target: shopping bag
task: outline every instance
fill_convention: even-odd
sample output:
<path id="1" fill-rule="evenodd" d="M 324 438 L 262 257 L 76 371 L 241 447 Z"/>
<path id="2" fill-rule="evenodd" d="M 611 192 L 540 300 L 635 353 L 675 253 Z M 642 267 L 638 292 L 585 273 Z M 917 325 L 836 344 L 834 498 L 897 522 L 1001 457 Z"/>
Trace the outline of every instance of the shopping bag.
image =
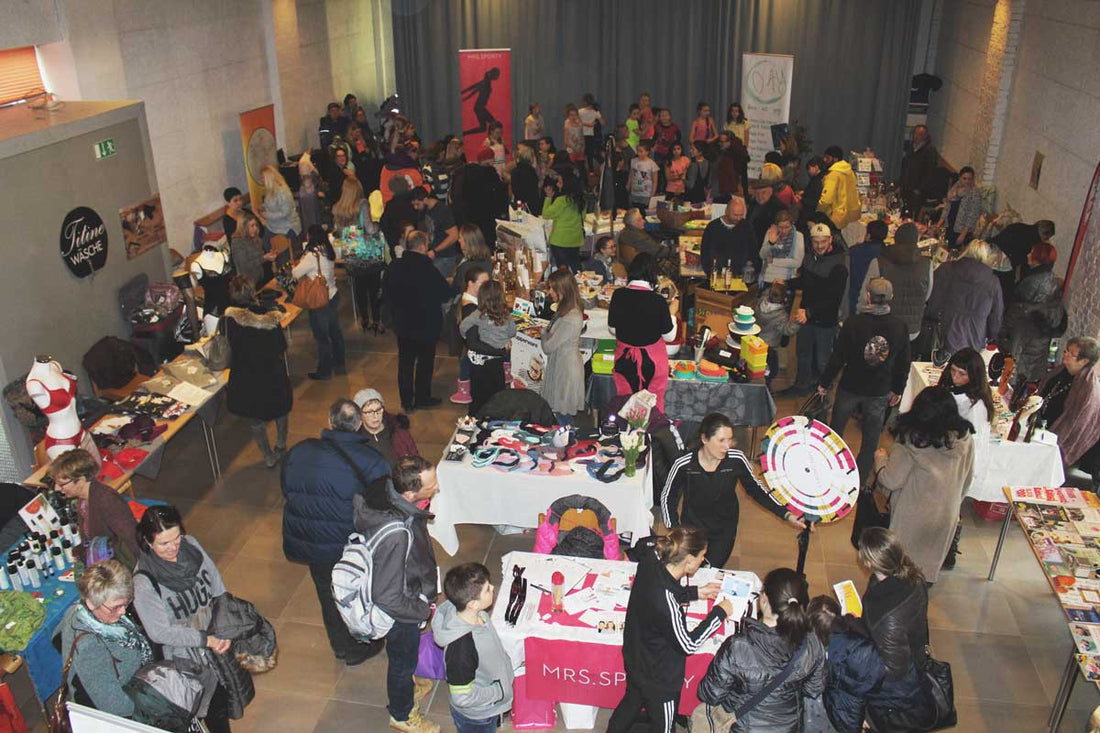
<path id="1" fill-rule="evenodd" d="M 427 630 L 421 634 L 419 643 L 418 664 L 414 675 L 421 678 L 441 680 L 446 678 L 446 674 L 443 649 L 436 644 L 432 630 Z"/>
<path id="2" fill-rule="evenodd" d="M 511 714 L 513 730 L 524 730 L 550 729 L 555 727 L 557 723 L 557 717 L 554 702 L 547 700 L 535 700 L 528 697 L 526 693 L 526 675 L 522 675 L 514 677 L 513 688 L 513 704 Z"/>

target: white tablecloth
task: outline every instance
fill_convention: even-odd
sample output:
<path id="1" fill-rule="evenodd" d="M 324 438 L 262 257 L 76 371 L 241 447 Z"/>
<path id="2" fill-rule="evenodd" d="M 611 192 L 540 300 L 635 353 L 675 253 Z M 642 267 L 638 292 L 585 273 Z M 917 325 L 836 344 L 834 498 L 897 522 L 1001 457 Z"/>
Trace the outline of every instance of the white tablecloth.
<path id="1" fill-rule="evenodd" d="M 563 476 L 533 475 L 520 472 L 504 472 L 490 467 L 474 468 L 471 455 L 460 462 L 441 460 L 437 468 L 441 491 L 431 502 L 435 520 L 429 526 L 430 533 L 449 554 L 454 555 L 460 547 L 455 526 L 462 523 L 511 525 L 529 528 L 536 528 L 539 512 L 544 513 L 556 499 L 576 493 L 595 498 L 606 506 L 615 520 L 618 534 L 630 533 L 634 541 L 649 534 L 652 521 L 652 475 L 648 465 L 631 479 L 624 476 L 611 483 L 603 483 L 589 476 L 584 466 L 578 466 L 573 475 Z"/>
<path id="2" fill-rule="evenodd" d="M 1008 442 L 995 435 L 990 441 L 981 474 L 975 476 L 967 495 L 977 500 L 989 502 L 1003 502 L 1004 494 L 1002 490 L 1004 486 L 1042 486 L 1057 487 L 1063 485 L 1065 478 L 1058 446 L 1041 443 Z M 908 412 L 917 393 L 938 380 L 941 370 L 928 362 L 913 362 L 899 408 L 900 412 Z"/>

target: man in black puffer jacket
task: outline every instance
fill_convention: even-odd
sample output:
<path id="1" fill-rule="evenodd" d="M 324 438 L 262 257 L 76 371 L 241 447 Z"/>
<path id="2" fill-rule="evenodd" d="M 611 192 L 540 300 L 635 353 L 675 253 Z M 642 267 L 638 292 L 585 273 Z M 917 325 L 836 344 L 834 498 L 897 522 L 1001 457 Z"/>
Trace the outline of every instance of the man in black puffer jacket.
<path id="1" fill-rule="evenodd" d="M 332 596 L 331 579 L 333 566 L 342 556 L 344 547 L 353 531 L 353 500 L 356 495 L 383 491 L 391 470 L 384 458 L 369 445 L 364 435 L 358 433 L 361 423 L 360 409 L 352 400 L 342 399 L 336 401 L 329 410 L 330 429 L 323 430 L 320 439 L 307 439 L 294 446 L 287 455 L 283 467 L 281 484 L 285 501 L 282 528 L 284 554 L 289 561 L 308 563 L 321 607 L 324 625 L 335 656 L 350 666 L 360 664 L 381 651 L 382 642 L 360 643 L 351 636 L 339 614 Z"/>

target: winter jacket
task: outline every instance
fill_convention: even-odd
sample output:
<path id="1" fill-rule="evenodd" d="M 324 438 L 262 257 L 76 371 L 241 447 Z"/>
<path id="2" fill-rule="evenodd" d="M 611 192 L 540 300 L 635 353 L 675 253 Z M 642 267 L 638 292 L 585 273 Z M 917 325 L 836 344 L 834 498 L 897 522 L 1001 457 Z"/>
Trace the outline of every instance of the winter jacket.
<path id="1" fill-rule="evenodd" d="M 909 336 L 904 322 L 888 312 L 878 315 L 867 312 L 858 313 L 844 322 L 821 378 L 820 385 L 828 388 L 842 368 L 844 372 L 839 385 L 840 389 L 852 394 L 866 396 L 881 396 L 891 393 L 899 396 L 903 394 L 911 362 Z"/>
<path id="2" fill-rule="evenodd" d="M 807 252 L 802 264 L 800 280 L 802 291 L 801 307 L 806 310 L 807 323 L 812 325 L 827 326 L 835 326 L 839 319 L 839 314 L 848 278 L 848 269 L 845 263 L 845 253 L 838 248 L 834 240 L 832 249 L 824 255 L 819 255 L 811 249 Z"/>
<path id="3" fill-rule="evenodd" d="M 580 340 L 583 327 L 583 315 L 575 310 L 561 318 L 555 318 L 544 330 L 540 341 L 547 360 L 541 395 L 555 413 L 572 415 L 584 411 L 585 403 L 584 363 L 580 353 Z"/>
<path id="4" fill-rule="evenodd" d="M 928 314 L 943 324 L 945 348 L 951 354 L 969 346 L 980 352 L 985 348 L 988 341 L 996 338 L 1000 328 L 1003 311 L 1003 296 L 1000 282 L 990 266 L 969 257 L 965 257 L 957 261 L 942 265 L 936 274 L 933 290 L 927 306 Z"/>
<path id="5" fill-rule="evenodd" d="M 667 700 L 679 695 L 684 683 L 686 657 L 696 652 L 703 642 L 719 629 L 726 616 L 723 609 L 716 605 L 706 617 L 693 628 L 689 630 L 682 605 L 698 599 L 698 586 L 684 586 L 672 578 L 654 551 L 647 550 L 642 553 L 628 601 L 623 644 L 623 661 L 628 683 L 640 687 L 649 699 Z"/>
<path id="6" fill-rule="evenodd" d="M 403 165 L 398 162 L 387 162 L 382 169 L 379 181 L 379 190 L 381 190 L 384 204 L 388 204 L 394 196 L 394 192 L 390 188 L 390 181 L 394 178 L 404 176 L 409 184 L 408 190 L 412 191 L 419 186 L 430 194 L 431 190 L 430 185 L 425 185 L 421 171 L 413 165 Z"/>
<path id="7" fill-rule="evenodd" d="M 599 531 L 589 530 L 599 535 L 602 543 L 602 559 L 619 560 L 621 556 L 618 538 L 610 525 L 611 516 L 609 510 L 597 499 L 574 494 L 562 497 L 554 501 L 546 512 L 544 520 L 537 528 L 533 552 L 541 554 L 553 554 L 558 543 L 560 523 L 563 515 L 568 511 L 573 510 L 579 511 L 590 510 L 597 516 Z"/>
<path id="8" fill-rule="evenodd" d="M 364 426 L 360 428 L 359 434 L 363 436 L 368 444 L 373 448 L 392 466 L 401 458 L 419 455 L 418 448 L 409 430 L 409 420 L 406 415 L 383 412 L 383 430 L 377 434 L 370 434 Z"/>
<path id="9" fill-rule="evenodd" d="M 1077 463 L 1100 439 L 1100 367 L 1093 365 L 1083 370 L 1074 377 L 1065 401 L 1065 409 L 1049 428 L 1059 437 L 1059 446 L 1065 466 L 1071 466 Z M 1053 378 L 1059 371 L 1055 371 L 1048 379 Z"/>
<path id="10" fill-rule="evenodd" d="M 931 259 L 921 255 L 917 245 L 894 244 L 886 247 L 877 258 L 869 263 L 867 272 L 861 283 L 858 298 L 859 302 L 866 302 L 869 281 L 880 276 L 890 281 L 893 287 L 894 296 L 890 303 L 891 313 L 903 321 L 910 336 L 920 332 L 925 312 L 925 305 L 931 293 L 933 284 L 933 269 Z"/>
<path id="11" fill-rule="evenodd" d="M 488 399 L 478 411 L 476 416 L 481 420 L 518 420 L 522 422 L 548 427 L 556 425 L 557 420 L 549 405 L 538 393 L 524 389 L 507 389 L 498 392 Z"/>
<path id="12" fill-rule="evenodd" d="M 768 346 L 770 350 L 781 348 L 782 338 L 796 334 L 800 325 L 790 320 L 790 316 L 785 305 L 781 303 L 772 303 L 763 297 L 756 305 L 755 312 L 757 323 L 761 329 L 759 336 Z"/>
<path id="13" fill-rule="evenodd" d="M 1050 340 L 1065 333 L 1067 314 L 1061 298 L 1061 284 L 1048 265 L 1032 271 L 1015 286 L 1006 309 L 997 343 L 1016 359 L 1016 371 L 1019 381 L 1037 380 L 1045 377 Z"/>
<path id="14" fill-rule="evenodd" d="M 441 333 L 443 321 L 441 305 L 453 298 L 450 286 L 424 252 L 406 251 L 404 255 L 390 265 L 383 281 L 383 298 L 391 304 L 394 317 L 394 329 L 398 337 L 423 342 L 435 342 Z"/>
<path id="15" fill-rule="evenodd" d="M 917 447 L 907 442 L 896 441 L 890 446 L 887 459 L 876 459 L 878 489 L 890 496 L 890 526 L 928 582 L 935 583 L 954 535 L 960 506 L 973 478 L 974 442 L 970 434 L 953 439 L 951 448 Z"/>
<path id="16" fill-rule="evenodd" d="M 284 235 L 291 231 L 301 234 L 301 224 L 294 196 L 288 188 L 282 187 L 267 192 L 264 197 L 262 206 L 265 219 L 266 228 L 273 234 Z"/>
<path id="17" fill-rule="evenodd" d="M 861 287 L 870 266 L 883 252 L 884 246 L 883 242 L 865 241 L 854 245 L 848 250 L 849 264 L 848 313 L 856 314 L 858 304 L 867 302 L 865 294 L 861 293 Z"/>
<path id="18" fill-rule="evenodd" d="M 848 224 L 858 220 L 861 214 L 861 204 L 856 185 L 856 178 L 848 161 L 839 160 L 830 166 L 824 177 L 821 195 L 816 209 L 827 215 L 837 228 L 842 229 Z"/>
<path id="19" fill-rule="evenodd" d="M 544 196 L 539 184 L 537 171 L 528 163 L 518 161 L 511 174 L 510 184 L 512 191 L 512 197 L 515 201 L 525 203 L 532 213 L 537 216 L 542 214 Z"/>
<path id="20" fill-rule="evenodd" d="M 862 601 L 864 611 L 863 616 L 872 639 L 885 667 L 886 680 L 896 681 L 905 677 L 911 668 L 922 668 L 927 658 L 926 648 L 929 642 L 927 615 L 928 597 L 926 586 L 921 582 L 907 584 L 891 575 L 881 582 L 872 574 Z"/>
<path id="21" fill-rule="evenodd" d="M 939 164 L 939 155 L 937 149 L 929 142 L 902 157 L 902 169 L 899 182 L 903 195 L 920 194 L 920 198 L 930 198 L 930 190 L 934 185 L 933 174 Z"/>
<path id="22" fill-rule="evenodd" d="M 474 720 L 484 720 L 498 716 L 512 707 L 513 670 L 512 663 L 487 613 L 479 611 L 480 624 L 472 625 L 459 616 L 455 605 L 449 600 L 439 605 L 432 619 L 432 630 L 436 644 L 444 647 L 444 658 L 451 706 L 465 717 Z"/>
<path id="23" fill-rule="evenodd" d="M 801 197 L 801 207 L 799 217 L 799 229 L 808 227 L 809 217 L 818 210 L 818 205 L 822 193 L 824 181 L 825 171 L 821 171 L 817 176 L 810 176 Z"/>
<path id="24" fill-rule="evenodd" d="M 231 652 L 234 657 L 246 656 L 254 667 L 260 661 L 269 669 L 274 667 L 277 648 L 276 632 L 270 622 L 262 616 L 251 602 L 238 598 L 227 592 L 214 599 L 213 612 L 208 633 L 222 639 L 232 640 Z"/>
<path id="25" fill-rule="evenodd" d="M 133 343 L 111 336 L 106 336 L 97 341 L 85 354 L 82 360 L 82 365 L 94 384 L 101 389 L 118 389 L 128 384 L 138 372 L 150 376 L 156 372 L 157 366 L 152 358 L 145 349 Z"/>
<path id="26" fill-rule="evenodd" d="M 353 531 L 353 497 L 367 492 L 380 490 L 391 471 L 384 458 L 360 434 L 326 429 L 322 431 L 321 439 L 307 439 L 294 446 L 284 460 L 281 481 L 285 501 L 283 515 L 283 549 L 287 560 L 314 564 L 333 564 L 339 560 L 349 536 Z M 354 470 L 327 441 L 335 442 L 350 456 L 369 485 L 365 487 Z"/>
<path id="27" fill-rule="evenodd" d="M 715 656 L 698 689 L 699 700 L 714 706 L 720 705 L 728 712 L 733 712 L 778 675 L 796 652 L 800 654 L 788 679 L 752 709 L 739 718 L 731 730 L 743 733 L 797 733 L 801 730 L 802 696 L 819 697 L 824 689 L 824 651 L 820 641 L 812 633 L 805 638 L 800 652 L 793 651 L 775 629 L 751 618 L 746 620 L 741 631 L 724 642 Z"/>
<path id="28" fill-rule="evenodd" d="M 285 365 L 286 339 L 280 324 L 280 312 L 276 310 L 266 311 L 259 308 L 230 307 L 225 312 L 225 327 L 231 350 L 230 374 L 227 389 L 227 409 L 234 415 L 251 419 L 268 421 L 289 414 L 293 404 L 293 390 Z"/>
<path id="29" fill-rule="evenodd" d="M 144 657 L 141 649 L 128 647 L 98 634 L 83 621 L 78 614 L 78 603 L 69 608 L 60 624 L 62 660 L 67 659 L 77 635 L 84 633 L 72 658 L 72 666 L 67 680 L 69 687 L 69 699 L 84 704 L 88 704 L 100 711 L 129 719 L 134 714 L 134 704 L 123 688 L 141 666 L 151 658 L 151 648 L 145 649 L 148 659 Z M 134 625 L 130 619 L 124 616 L 118 623 Z"/>
<path id="30" fill-rule="evenodd" d="M 379 607 L 397 621 L 419 624 L 427 620 L 431 613 L 430 605 L 438 595 L 437 580 L 437 566 L 431 539 L 428 535 L 427 522 L 434 515 L 411 504 L 394 490 L 392 483 L 388 482 L 385 490 L 389 498 L 390 507 L 383 511 L 367 505 L 362 496 L 356 496 L 354 503 L 354 529 L 369 538 L 384 526 L 393 522 L 401 522 L 411 533 L 411 546 L 405 532 L 392 533 L 379 544 L 374 553 L 374 571 L 371 597 Z"/>

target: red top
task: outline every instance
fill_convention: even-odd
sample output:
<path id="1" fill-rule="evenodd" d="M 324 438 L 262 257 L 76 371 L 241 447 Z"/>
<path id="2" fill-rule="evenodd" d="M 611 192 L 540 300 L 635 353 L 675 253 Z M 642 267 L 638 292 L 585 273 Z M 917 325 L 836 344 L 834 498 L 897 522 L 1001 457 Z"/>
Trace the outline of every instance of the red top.
<path id="1" fill-rule="evenodd" d="M 76 380 L 70 377 L 66 373 L 61 376 L 68 381 L 68 388 L 49 389 L 42 381 L 35 379 L 29 379 L 28 382 L 37 382 L 47 393 L 50 400 L 49 404 L 41 409 L 43 413 L 49 415 L 60 411 L 68 407 L 76 395 Z"/>

